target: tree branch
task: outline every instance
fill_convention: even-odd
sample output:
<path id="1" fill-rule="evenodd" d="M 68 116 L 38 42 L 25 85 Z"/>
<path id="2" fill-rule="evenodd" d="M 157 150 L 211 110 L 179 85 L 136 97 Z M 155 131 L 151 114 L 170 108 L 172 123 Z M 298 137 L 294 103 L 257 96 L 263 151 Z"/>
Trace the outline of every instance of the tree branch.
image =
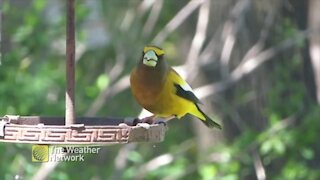
<path id="1" fill-rule="evenodd" d="M 206 85 L 203 86 L 196 89 L 195 88 L 195 93 L 197 94 L 199 98 L 204 98 L 222 91 L 226 89 L 243 78 L 246 75 L 251 73 L 261 65 L 269 60 L 281 52 L 285 51 L 293 47 L 297 44 L 297 41 L 305 40 L 306 38 L 310 36 L 310 32 L 306 30 L 299 33 L 294 37 L 292 38 L 287 39 L 275 46 L 265 50 L 259 53 L 255 56 L 246 60 L 247 61 L 242 60 L 243 63 L 241 64 L 233 70 L 231 74 L 225 79 L 221 81 Z"/>
<path id="2" fill-rule="evenodd" d="M 261 160 L 261 158 L 256 148 L 254 148 L 251 153 L 252 155 L 254 167 L 257 179 L 260 180 L 265 180 L 266 178 L 266 174 L 265 169 Z"/>
<path id="3" fill-rule="evenodd" d="M 189 3 L 182 8 L 169 22 L 155 37 L 152 41 L 152 43 L 158 45 L 162 43 L 167 37 L 170 33 L 171 33 L 177 28 L 186 20 L 188 16 L 190 16 L 192 12 L 204 2 L 206 1 L 204 0 L 197 0 L 195 1 L 189 1 Z"/>
<path id="4" fill-rule="evenodd" d="M 129 83 L 129 75 L 125 75 L 127 76 L 124 76 L 119 80 L 116 82 L 111 86 L 107 88 L 106 88 L 101 92 L 93 103 L 85 114 L 87 115 L 85 116 L 92 116 L 96 114 L 102 107 L 106 102 L 106 100 L 110 97 L 115 95 L 123 91 L 128 88 L 129 88 L 130 84 Z"/>
<path id="5" fill-rule="evenodd" d="M 185 64 L 188 70 L 194 72 L 191 74 L 189 74 L 188 78 L 191 82 L 198 73 L 200 67 L 195 65 L 200 61 L 198 60 L 200 52 L 206 38 L 206 33 L 208 25 L 210 12 L 210 2 L 211 1 L 207 0 L 200 6 L 199 12 L 196 29 L 192 42 L 190 47 L 188 57 L 187 55 L 187 60 Z"/>
<path id="6" fill-rule="evenodd" d="M 154 3 L 149 16 L 143 28 L 143 33 L 144 37 L 147 37 L 153 31 L 154 27 L 155 26 L 158 19 L 163 6 L 163 0 L 158 0 Z"/>
<path id="7" fill-rule="evenodd" d="M 316 91 L 316 95 L 318 104 L 320 104 L 320 10 L 319 12 L 320 6 L 320 1 L 318 0 L 309 0 L 309 11 L 308 24 L 309 28 L 313 30 L 313 38 L 310 38 L 310 44 L 309 51 L 313 70 L 315 79 Z"/>
<path id="8" fill-rule="evenodd" d="M 229 74 L 229 63 L 230 59 L 236 40 L 236 36 L 241 26 L 242 26 L 245 12 L 249 9 L 251 0 L 241 0 L 235 5 L 231 12 L 231 17 L 225 24 L 223 29 L 222 36 L 224 40 L 224 44 L 222 49 L 221 58 L 220 56 L 221 64 L 221 73 L 224 78 L 228 76 Z"/>

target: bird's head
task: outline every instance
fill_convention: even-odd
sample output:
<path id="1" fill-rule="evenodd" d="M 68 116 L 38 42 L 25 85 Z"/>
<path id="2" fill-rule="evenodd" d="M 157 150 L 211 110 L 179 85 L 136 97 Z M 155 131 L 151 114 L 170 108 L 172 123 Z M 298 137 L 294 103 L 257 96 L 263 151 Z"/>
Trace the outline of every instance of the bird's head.
<path id="1" fill-rule="evenodd" d="M 145 46 L 143 52 L 143 58 L 142 60 L 143 64 L 149 67 L 156 67 L 156 66 L 161 58 L 163 57 L 164 53 L 164 52 L 161 48 L 154 46 Z"/>

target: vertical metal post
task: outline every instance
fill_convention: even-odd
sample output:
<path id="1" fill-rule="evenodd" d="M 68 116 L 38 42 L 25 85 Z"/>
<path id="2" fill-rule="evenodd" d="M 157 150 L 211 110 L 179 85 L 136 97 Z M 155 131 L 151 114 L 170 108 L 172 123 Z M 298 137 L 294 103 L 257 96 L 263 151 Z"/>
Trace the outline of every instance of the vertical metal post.
<path id="1" fill-rule="evenodd" d="M 2 63 L 1 59 L 2 61 L 2 55 L 3 57 L 2 52 L 3 49 L 2 44 L 3 44 L 2 41 L 3 40 L 2 37 L 2 11 L 0 7 L 0 65 L 0 67 Z M 1 8 L 2 6 L 2 0 L 0 0 L 0 6 Z"/>
<path id="2" fill-rule="evenodd" d="M 67 5 L 66 11 L 67 9 L 66 18 L 66 94 L 65 101 L 66 105 L 65 110 L 66 108 L 65 115 L 65 124 L 67 125 L 74 124 L 75 122 L 76 117 L 75 112 L 75 96 L 74 92 L 75 84 L 75 0 L 67 0 L 66 6 Z"/>

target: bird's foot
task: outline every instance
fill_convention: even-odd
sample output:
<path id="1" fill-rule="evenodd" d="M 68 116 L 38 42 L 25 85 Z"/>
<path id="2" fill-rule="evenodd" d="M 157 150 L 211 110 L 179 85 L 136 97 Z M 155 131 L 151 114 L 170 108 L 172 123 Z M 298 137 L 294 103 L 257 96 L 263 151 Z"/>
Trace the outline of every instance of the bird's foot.
<path id="1" fill-rule="evenodd" d="M 151 116 L 140 119 L 140 122 L 143 123 L 153 124 L 155 116 L 153 116 L 155 115 Z"/>
<path id="2" fill-rule="evenodd" d="M 156 124 L 163 124 L 166 128 L 167 126 L 168 121 L 174 118 L 177 118 L 175 117 L 177 116 L 173 115 L 165 118 L 160 118 L 153 123 Z"/>
<path id="3" fill-rule="evenodd" d="M 124 123 L 121 123 L 121 125 L 125 126 L 123 125 L 125 124 L 129 126 L 135 126 L 142 121 L 138 118 L 132 117 L 127 117 L 125 118 L 124 119 Z M 120 124 L 118 125 L 120 126 Z"/>
<path id="4" fill-rule="evenodd" d="M 154 124 L 160 124 L 158 125 L 162 124 L 166 127 L 167 127 L 167 123 L 165 119 L 159 119 L 155 121 Z"/>

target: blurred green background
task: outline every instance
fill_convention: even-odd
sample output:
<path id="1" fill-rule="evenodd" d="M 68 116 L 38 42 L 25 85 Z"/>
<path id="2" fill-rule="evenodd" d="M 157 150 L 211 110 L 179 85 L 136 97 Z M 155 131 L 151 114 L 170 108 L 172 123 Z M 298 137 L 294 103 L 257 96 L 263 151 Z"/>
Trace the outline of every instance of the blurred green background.
<path id="1" fill-rule="evenodd" d="M 318 0 L 301 1 L 297 0 L 175 0 L 77 0 L 76 5 L 76 105 L 78 116 L 101 116 L 134 117 L 139 116 L 141 108 L 134 100 L 130 92 L 128 75 L 141 57 L 143 46 L 150 44 L 158 45 L 166 51 L 166 58 L 187 80 L 204 103 L 204 111 L 223 125 L 223 130 L 209 129 L 200 122 L 187 116 L 181 120 L 171 120 L 163 143 L 135 143 L 103 147 L 99 155 L 86 156 L 86 162 L 36 163 L 31 162 L 31 145 L 4 143 L 0 143 L 0 179 L 167 179 L 224 179 L 228 180 L 245 179 L 320 179 L 320 143 L 319 139 L 320 125 L 320 68 L 316 65 L 320 60 L 316 52 L 320 51 L 320 32 L 319 27 L 320 7 Z M 2 64 L 0 68 L 0 116 L 8 114 L 64 116 L 65 60 L 65 0 L 1 0 L 2 21 L 1 30 L 2 36 L 1 40 Z"/>

